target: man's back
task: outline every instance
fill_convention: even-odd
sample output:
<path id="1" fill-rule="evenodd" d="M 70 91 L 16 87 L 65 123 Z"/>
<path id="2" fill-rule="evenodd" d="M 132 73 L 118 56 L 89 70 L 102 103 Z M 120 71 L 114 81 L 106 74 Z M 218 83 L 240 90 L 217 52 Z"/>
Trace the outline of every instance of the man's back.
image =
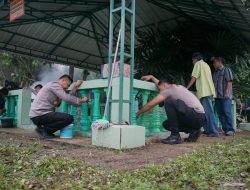
<path id="1" fill-rule="evenodd" d="M 173 86 L 169 88 L 160 92 L 160 95 L 164 96 L 165 100 L 167 98 L 171 98 L 175 100 L 180 100 L 184 102 L 188 107 L 192 108 L 198 113 L 204 113 L 204 110 L 199 100 L 189 91 L 184 87 L 180 85 L 171 85 Z"/>
<path id="2" fill-rule="evenodd" d="M 31 105 L 30 113 L 29 115 L 30 117 L 34 117 L 38 116 L 43 115 L 50 112 L 55 111 L 55 107 L 53 103 L 53 102 L 59 98 L 57 96 L 54 92 L 53 94 L 53 90 L 57 89 L 61 90 L 59 89 L 63 90 L 58 83 L 59 82 L 49 82 L 43 87 L 37 95 L 32 104 Z"/>
<path id="3" fill-rule="evenodd" d="M 192 76 L 196 78 L 196 83 L 197 95 L 199 99 L 203 97 L 212 96 L 216 97 L 215 96 L 215 89 L 214 84 L 212 78 L 211 70 L 208 64 L 202 60 L 196 62 L 193 69 Z"/>

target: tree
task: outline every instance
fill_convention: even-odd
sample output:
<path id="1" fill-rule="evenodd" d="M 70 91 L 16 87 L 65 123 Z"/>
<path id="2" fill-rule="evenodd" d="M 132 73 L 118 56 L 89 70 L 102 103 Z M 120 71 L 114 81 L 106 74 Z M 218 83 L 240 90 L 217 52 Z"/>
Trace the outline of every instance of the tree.
<path id="1" fill-rule="evenodd" d="M 148 74 L 152 74 L 158 77 L 163 75 L 170 74 L 176 83 L 185 84 L 189 81 L 192 69 L 191 57 L 194 52 L 199 52 L 203 53 L 205 60 L 211 65 L 211 57 L 216 56 L 221 56 L 225 59 L 227 64 L 233 69 L 236 78 L 235 83 L 236 92 L 244 92 L 238 87 L 246 82 L 249 78 L 249 67 L 250 69 L 248 49 L 247 45 L 236 36 L 229 31 L 206 24 L 190 22 L 182 22 L 176 29 L 170 32 L 157 28 L 151 28 L 145 31 L 140 31 L 138 40 L 139 44 L 136 49 L 136 69 L 137 73 L 135 77 L 139 78 L 143 75 Z M 250 85 L 244 87 L 246 92 L 250 90 Z M 245 75 L 241 75 L 242 71 Z M 235 60 L 237 56 L 238 61 Z"/>
<path id="2" fill-rule="evenodd" d="M 5 53 L 7 52 L 4 52 L 0 54 L 0 73 L 1 73 L 0 77 L 0 81 L 3 83 L 4 80 L 7 80 L 12 81 L 16 83 L 21 87 L 27 87 L 31 85 L 34 82 L 38 80 L 37 78 L 39 70 L 39 69 L 44 63 L 43 61 L 29 57 L 20 55 Z"/>

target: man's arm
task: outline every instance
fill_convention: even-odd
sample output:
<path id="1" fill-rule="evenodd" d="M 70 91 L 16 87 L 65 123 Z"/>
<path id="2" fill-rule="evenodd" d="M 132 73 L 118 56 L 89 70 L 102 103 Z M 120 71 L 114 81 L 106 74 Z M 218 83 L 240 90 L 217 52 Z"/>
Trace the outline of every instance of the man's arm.
<path id="1" fill-rule="evenodd" d="M 224 98 L 227 99 L 229 98 L 229 90 L 233 89 L 232 88 L 232 81 L 228 81 L 225 88 L 224 93 Z"/>
<path id="2" fill-rule="evenodd" d="M 159 80 L 152 75 L 146 75 L 148 76 L 143 76 L 141 79 L 145 81 L 149 81 L 152 80 L 157 86 L 159 82 Z"/>
<path id="3" fill-rule="evenodd" d="M 70 94 L 75 95 L 77 90 L 81 85 L 84 81 L 82 80 L 78 80 L 75 84 L 71 91 L 70 90 Z"/>
<path id="4" fill-rule="evenodd" d="M 241 103 L 240 108 L 239 114 L 241 115 L 243 110 L 243 105 Z"/>
<path id="5" fill-rule="evenodd" d="M 224 90 L 224 98 L 227 99 L 229 98 L 229 90 L 233 89 L 232 88 L 233 75 L 231 69 L 229 68 L 225 68 L 225 73 L 224 75 L 227 82 L 227 83 Z"/>
<path id="6" fill-rule="evenodd" d="M 138 117 L 142 114 L 148 111 L 155 106 L 164 101 L 164 97 L 161 95 L 159 95 L 156 97 L 144 106 L 143 107 L 143 108 L 136 113 L 137 118 Z"/>
<path id="7" fill-rule="evenodd" d="M 194 65 L 194 67 L 192 73 L 192 77 L 187 87 L 187 89 L 190 89 L 196 81 L 200 76 L 201 70 L 201 65 L 197 63 Z"/>
<path id="8" fill-rule="evenodd" d="M 60 99 L 63 100 L 69 104 L 78 105 L 83 102 L 89 101 L 88 100 L 88 98 L 87 97 L 77 98 L 77 97 L 67 93 L 59 86 L 54 86 L 52 87 L 51 88 L 51 89 L 56 96 Z"/>
<path id="9" fill-rule="evenodd" d="M 187 87 L 187 89 L 190 89 L 196 81 L 196 78 L 192 76 L 192 78 L 189 83 Z"/>

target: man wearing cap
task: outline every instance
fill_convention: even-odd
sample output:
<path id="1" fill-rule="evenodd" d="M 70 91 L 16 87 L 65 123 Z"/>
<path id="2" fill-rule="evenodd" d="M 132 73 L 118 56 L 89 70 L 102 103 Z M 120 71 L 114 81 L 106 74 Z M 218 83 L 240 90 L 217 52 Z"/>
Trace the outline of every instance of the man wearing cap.
<path id="1" fill-rule="evenodd" d="M 213 97 L 215 97 L 215 89 L 212 77 L 211 70 L 209 66 L 206 62 L 203 61 L 203 55 L 198 52 L 193 54 L 192 58 L 192 62 L 194 66 L 192 74 L 192 78 L 187 87 L 187 89 L 191 89 L 190 88 L 195 82 L 196 84 L 197 96 L 200 100 L 205 110 L 206 119 L 207 121 L 205 126 L 203 126 L 204 128 L 204 134 L 205 134 L 211 137 L 217 137 L 218 135 L 218 129 L 216 124 L 214 112 L 212 102 Z"/>
<path id="2" fill-rule="evenodd" d="M 171 131 L 171 135 L 162 141 L 162 143 L 167 144 L 177 144 L 181 143 L 181 138 L 179 132 L 189 133 L 189 137 L 184 141 L 189 142 L 196 142 L 200 135 L 201 134 L 200 129 L 205 122 L 205 112 L 199 100 L 189 91 L 185 87 L 178 85 L 172 84 L 171 79 L 166 78 L 159 80 L 151 75 L 146 76 L 142 76 L 142 80 L 148 81 L 152 80 L 157 86 L 160 92 L 158 96 L 145 105 L 142 109 L 137 112 L 137 117 L 153 108 L 155 106 L 159 104 L 164 103 L 165 108 L 168 118 L 169 119 L 163 122 L 163 127 L 168 130 Z"/>
<path id="3" fill-rule="evenodd" d="M 50 82 L 45 85 L 39 92 L 37 96 L 31 105 L 31 107 L 29 115 L 34 124 L 37 126 L 36 131 L 41 137 L 46 138 L 53 138 L 54 134 L 53 133 L 65 127 L 73 122 L 73 117 L 67 113 L 63 113 L 55 112 L 55 109 L 60 101 L 63 100 L 69 104 L 75 105 L 79 105 L 83 102 L 85 102 L 88 100 L 87 97 L 78 98 L 72 95 L 71 94 L 75 94 L 76 90 L 79 88 L 83 81 L 81 80 L 77 81 L 72 90 L 70 94 L 68 94 L 64 91 L 70 86 L 73 81 L 69 75 L 64 75 L 60 77 L 58 81 Z"/>
<path id="4" fill-rule="evenodd" d="M 233 136 L 235 132 L 234 128 L 233 127 L 233 121 L 231 108 L 233 95 L 232 92 L 232 87 L 233 75 L 231 69 L 223 65 L 224 61 L 223 58 L 219 57 L 215 57 L 212 59 L 215 70 L 213 74 L 213 80 L 215 85 L 216 93 L 215 105 L 220 121 L 222 125 L 222 128 L 226 136 Z"/>
<path id="5" fill-rule="evenodd" d="M 0 116 L 4 114 L 6 112 L 5 105 L 5 97 L 7 96 L 9 91 L 6 87 L 1 87 L 0 85 Z"/>

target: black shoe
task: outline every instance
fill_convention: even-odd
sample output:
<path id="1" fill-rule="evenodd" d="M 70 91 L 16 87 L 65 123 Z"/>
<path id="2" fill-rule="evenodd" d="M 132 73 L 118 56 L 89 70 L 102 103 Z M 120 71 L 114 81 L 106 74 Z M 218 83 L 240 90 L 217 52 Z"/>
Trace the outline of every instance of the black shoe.
<path id="1" fill-rule="evenodd" d="M 44 130 L 45 129 L 39 128 L 37 127 L 35 130 L 35 131 L 39 136 L 43 138 Z"/>
<path id="2" fill-rule="evenodd" d="M 170 136 L 165 139 L 164 139 L 160 141 L 164 144 L 172 144 L 170 145 L 175 144 L 180 144 L 181 142 L 181 138 L 179 134 L 177 135 L 173 135 L 171 134 Z"/>
<path id="3" fill-rule="evenodd" d="M 52 133 L 50 133 L 45 130 L 44 131 L 44 138 L 47 139 L 55 138 L 55 135 Z"/>
<path id="4" fill-rule="evenodd" d="M 35 130 L 38 135 L 42 138 L 47 139 L 53 138 L 56 136 L 54 134 L 47 132 L 44 128 L 40 128 L 38 126 Z"/>
<path id="5" fill-rule="evenodd" d="M 197 131 L 193 131 L 190 133 L 188 138 L 184 139 L 185 142 L 196 142 L 200 136 L 201 135 L 201 131 L 199 130 L 195 130 Z"/>
<path id="6" fill-rule="evenodd" d="M 206 135 L 210 134 L 208 132 L 204 131 L 203 130 L 202 134 Z"/>

